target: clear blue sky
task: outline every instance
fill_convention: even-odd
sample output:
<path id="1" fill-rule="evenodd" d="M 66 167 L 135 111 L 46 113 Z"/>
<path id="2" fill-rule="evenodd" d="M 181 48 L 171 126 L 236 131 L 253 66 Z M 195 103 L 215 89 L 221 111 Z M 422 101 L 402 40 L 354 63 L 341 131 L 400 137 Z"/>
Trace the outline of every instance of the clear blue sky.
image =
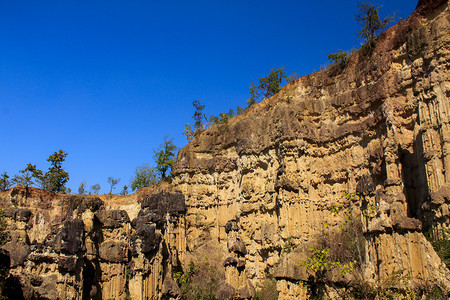
<path id="1" fill-rule="evenodd" d="M 177 146 L 182 147 L 187 143 L 182 133 L 186 122 L 192 123 L 192 100 L 197 99 L 206 106 L 205 112 L 209 115 L 227 111 L 237 105 L 245 106 L 250 82 L 269 73 L 271 68 L 284 67 L 287 73 L 297 72 L 301 76 L 318 70 L 328 62 L 327 55 L 339 49 L 360 48 L 355 32 L 358 28 L 353 16 L 358 12 L 357 1 L 318 1 L 278 0 L 180 1 L 176 0 L 40 1 L 2 0 L 0 4 L 0 173 L 5 171 L 12 176 L 31 162 L 44 170 L 48 168 L 47 157 L 61 148 L 69 154 L 63 166 L 70 174 L 69 186 L 75 193 L 81 181 L 86 180 L 88 187 L 99 182 L 105 194 L 108 190 L 106 179 L 111 175 L 122 179 L 116 192 L 129 182 L 136 167 L 145 163 L 153 164 L 153 150 L 162 142 L 165 135 L 170 135 Z M 381 16 L 396 12 L 397 17 L 406 18 L 415 8 L 417 0 L 381 1 L 371 1 L 381 6 Z"/>

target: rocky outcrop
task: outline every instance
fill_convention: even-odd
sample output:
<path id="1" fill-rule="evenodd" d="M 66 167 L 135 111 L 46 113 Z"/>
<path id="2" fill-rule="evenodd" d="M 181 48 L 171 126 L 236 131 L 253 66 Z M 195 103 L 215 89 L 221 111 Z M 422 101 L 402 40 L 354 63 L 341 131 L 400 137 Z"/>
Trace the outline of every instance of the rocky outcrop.
<path id="1" fill-rule="evenodd" d="M 31 188 L 19 187 L 0 193 L 8 207 L 4 212 L 8 236 L 3 249 L 9 253 L 10 276 L 6 291 L 12 298 L 85 299 L 180 299 L 182 291 L 174 279 L 196 271 L 193 266 L 200 261 L 210 263 L 221 281 L 214 293 L 217 299 L 252 299 L 267 277 L 275 279 L 280 299 L 303 299 L 312 294 L 335 299 L 343 297 L 362 284 L 376 288 L 414 289 L 436 285 L 448 291 L 450 287 L 450 273 L 423 234 L 428 231 L 441 232 L 450 226 L 450 134 L 449 115 L 450 15 L 447 1 L 421 0 L 413 14 L 382 34 L 371 51 L 360 50 L 351 57 L 346 66 L 332 65 L 328 69 L 303 77 L 288 85 L 278 94 L 257 104 L 225 124 L 216 125 L 196 135 L 193 141 L 180 151 L 171 182 L 143 189 L 130 196 L 77 196 L 57 195 Z M 305 264 L 313 253 L 310 248 L 322 250 L 331 249 L 329 260 L 341 262 L 341 266 L 323 274 L 314 271 Z M 352 266 L 342 273 L 342 265 Z M 353 251 L 346 246 L 351 240 Z M 314 283 L 314 290 L 305 286 Z"/>
<path id="2" fill-rule="evenodd" d="M 74 196 L 52 195 L 51 201 L 42 209 L 36 200 L 51 195 L 33 188 L 17 187 L 2 195 L 11 207 L 5 210 L 8 238 L 3 248 L 9 253 L 10 265 L 10 279 L 16 279 L 14 289 L 4 289 L 4 293 L 12 299 L 125 299 L 127 295 L 134 299 L 159 299 L 167 295 L 166 299 L 178 297 L 180 292 L 172 278 L 172 264 L 170 248 L 168 244 L 167 230 L 178 227 L 178 219 L 185 209 L 183 196 L 167 187 L 160 187 L 157 193 L 144 197 L 137 217 L 131 221 L 126 210 L 106 208 L 104 200 L 90 196 Z M 47 234 L 34 234 L 35 219 L 47 225 Z M 19 203 L 28 208 L 16 208 L 13 203 Z M 37 237 L 31 243 L 29 236 Z"/>

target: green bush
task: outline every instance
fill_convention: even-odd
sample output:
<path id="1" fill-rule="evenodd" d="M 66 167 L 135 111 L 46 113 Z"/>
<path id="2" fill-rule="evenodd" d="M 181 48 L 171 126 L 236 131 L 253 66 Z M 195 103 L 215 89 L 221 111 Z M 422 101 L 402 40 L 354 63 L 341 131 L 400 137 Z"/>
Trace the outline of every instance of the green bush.
<path id="1" fill-rule="evenodd" d="M 342 67 L 345 67 L 346 63 L 347 64 L 349 53 L 346 51 L 338 49 L 338 52 L 328 54 L 328 58 L 332 64 Z"/>

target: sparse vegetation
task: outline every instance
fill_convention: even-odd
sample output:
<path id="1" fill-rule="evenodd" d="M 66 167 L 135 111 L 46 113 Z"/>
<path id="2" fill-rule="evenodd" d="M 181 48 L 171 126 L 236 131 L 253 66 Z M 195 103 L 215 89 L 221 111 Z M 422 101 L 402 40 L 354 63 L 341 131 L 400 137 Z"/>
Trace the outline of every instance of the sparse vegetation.
<path id="1" fill-rule="evenodd" d="M 124 196 L 128 195 L 128 186 L 126 185 L 125 184 L 121 192 L 120 191 L 120 195 Z"/>
<path id="2" fill-rule="evenodd" d="M 111 195 L 113 190 L 117 185 L 120 181 L 121 180 L 120 178 L 108 177 L 108 180 L 107 181 L 110 186 L 110 190 L 109 195 Z"/>
<path id="3" fill-rule="evenodd" d="M 210 119 L 210 123 L 211 125 L 220 124 L 224 124 L 228 122 L 231 118 L 235 116 L 234 110 L 232 109 L 230 109 L 228 113 L 220 113 L 219 116 L 211 116 Z"/>
<path id="4" fill-rule="evenodd" d="M 181 290 L 184 299 L 190 300 L 199 299 L 216 299 L 215 294 L 221 281 L 224 277 L 224 274 L 221 274 L 220 270 L 205 257 L 202 261 L 195 263 L 191 261 L 186 271 L 174 272 L 174 278 Z"/>
<path id="5" fill-rule="evenodd" d="M 361 218 L 358 213 L 353 210 L 355 206 L 360 207 L 364 197 L 358 193 L 351 193 L 344 191 L 343 196 L 348 200 L 344 206 L 331 206 L 330 213 L 333 217 L 343 213 L 343 221 L 339 226 L 338 230 L 329 228 L 328 221 L 321 222 L 324 226 L 323 237 L 318 239 L 315 246 L 308 249 L 310 253 L 309 258 L 299 263 L 314 274 L 312 281 L 307 282 L 311 296 L 317 297 L 321 294 L 320 285 L 325 283 L 333 287 L 335 283 L 328 281 L 326 274 L 338 269 L 339 276 L 345 276 L 346 274 L 353 273 L 360 274 L 356 277 L 361 277 L 364 258 L 363 250 L 365 241 L 362 230 Z"/>
<path id="6" fill-rule="evenodd" d="M 258 287 L 260 289 L 256 292 L 256 296 L 255 299 L 258 300 L 274 300 L 278 299 L 278 297 L 277 284 L 276 279 L 271 276 L 270 276 L 265 279 L 262 282 Z"/>
<path id="7" fill-rule="evenodd" d="M 432 229 L 425 233 L 425 235 L 432 245 L 438 255 L 448 268 L 450 269 L 450 229 L 446 228 L 442 228 L 440 229 L 436 228 L 432 228 Z"/>
<path id="8" fill-rule="evenodd" d="M 98 184 L 95 184 L 91 186 L 91 190 L 90 195 L 91 193 L 94 194 L 98 194 L 98 192 L 99 192 L 101 188 L 100 184 L 96 183 Z"/>
<path id="9" fill-rule="evenodd" d="M 296 246 L 292 241 L 292 237 L 289 237 L 284 240 L 284 242 L 285 242 L 283 246 L 283 252 L 288 253 L 292 252 L 292 250 L 296 248 Z"/>
<path id="10" fill-rule="evenodd" d="M 82 195 L 87 194 L 86 187 L 86 182 L 84 179 L 80 184 L 78 188 L 78 194 Z"/>
<path id="11" fill-rule="evenodd" d="M 284 73 L 284 68 L 280 68 L 276 69 L 272 69 L 270 73 L 265 77 L 258 78 L 258 85 L 253 82 L 250 85 L 250 97 L 247 101 L 247 106 L 248 108 L 255 104 L 259 98 L 268 98 L 276 94 L 281 90 L 283 81 L 289 83 L 295 80 L 299 76 L 295 73 L 288 76 Z"/>
<path id="12" fill-rule="evenodd" d="M 346 51 L 339 49 L 338 48 L 338 52 L 332 53 L 331 53 L 327 56 L 331 63 L 341 67 L 345 67 L 346 63 L 347 64 L 349 53 Z"/>

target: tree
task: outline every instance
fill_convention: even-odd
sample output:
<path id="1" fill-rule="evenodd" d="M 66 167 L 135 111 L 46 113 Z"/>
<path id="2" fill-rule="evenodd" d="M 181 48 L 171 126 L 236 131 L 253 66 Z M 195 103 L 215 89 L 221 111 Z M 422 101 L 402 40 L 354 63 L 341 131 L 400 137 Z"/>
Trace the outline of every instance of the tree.
<path id="1" fill-rule="evenodd" d="M 7 172 L 4 172 L 0 177 L 0 191 L 5 191 L 11 187 L 12 183 L 9 179 L 10 178 L 7 174 Z"/>
<path id="2" fill-rule="evenodd" d="M 257 90 L 257 88 L 254 82 L 253 81 L 250 85 L 250 97 L 247 101 L 247 108 L 249 108 L 257 102 L 257 98 L 259 97 Z"/>
<path id="3" fill-rule="evenodd" d="M 206 119 L 205 115 L 203 114 L 203 110 L 205 106 L 206 105 L 201 105 L 199 100 L 194 100 L 193 103 L 194 109 L 194 113 L 193 117 L 194 121 L 194 133 L 196 133 L 199 131 L 204 130 L 203 119 Z"/>
<path id="4" fill-rule="evenodd" d="M 51 163 L 51 167 L 49 169 L 45 174 L 34 165 L 33 166 L 30 162 L 24 170 L 18 172 L 24 175 L 15 175 L 12 181 L 16 184 L 21 185 L 30 186 L 36 183 L 40 188 L 53 192 L 58 193 L 66 193 L 70 190 L 65 187 L 65 185 L 69 179 L 69 175 L 62 167 L 62 163 L 67 155 L 69 155 L 62 150 L 60 150 L 49 156 L 47 160 Z M 33 183 L 33 177 L 36 180 Z"/>
<path id="5" fill-rule="evenodd" d="M 27 171 L 28 171 L 35 180 L 35 182 L 33 183 L 37 184 L 38 187 L 42 189 L 47 189 L 48 183 L 48 179 L 46 176 L 41 170 L 37 169 L 36 165 L 32 165 L 30 162 L 25 169 Z"/>
<path id="6" fill-rule="evenodd" d="M 193 130 L 192 129 L 192 128 L 188 122 L 186 125 L 185 123 L 185 129 L 183 133 L 181 134 L 185 135 L 189 143 L 190 142 L 192 141 L 195 134 Z"/>
<path id="7" fill-rule="evenodd" d="M 97 183 L 97 184 L 91 186 L 91 192 L 94 194 L 98 194 L 98 192 L 99 192 L 101 188 L 100 184 Z"/>
<path id="8" fill-rule="evenodd" d="M 62 150 L 60 150 L 49 156 L 47 160 L 52 164 L 48 171 L 45 175 L 47 188 L 45 188 L 49 191 L 57 193 L 66 193 L 67 189 L 65 186 L 69 179 L 69 174 L 62 168 L 62 164 L 65 160 L 65 158 L 68 154 Z"/>
<path id="9" fill-rule="evenodd" d="M 15 183 L 17 185 L 23 185 L 27 187 L 28 187 L 34 184 L 34 182 L 32 181 L 34 173 L 36 172 L 36 166 L 29 163 L 25 169 L 19 171 L 19 173 L 24 174 L 22 175 L 15 175 L 11 182 Z"/>
<path id="10" fill-rule="evenodd" d="M 276 94 L 281 90 L 283 81 L 289 83 L 293 81 L 298 78 L 298 75 L 295 73 L 291 75 L 287 76 L 284 71 L 284 68 L 279 68 L 277 69 L 271 69 L 271 72 L 265 77 L 258 78 L 259 85 L 258 83 L 257 85 L 253 82 L 251 83 L 250 88 L 250 97 L 247 101 L 247 108 L 248 108 L 255 104 L 258 98 L 263 97 L 263 99 L 268 98 Z"/>
<path id="11" fill-rule="evenodd" d="M 86 182 L 84 179 L 80 184 L 78 190 L 78 194 L 83 195 L 87 194 L 87 192 L 85 188 L 86 186 Z"/>
<path id="12" fill-rule="evenodd" d="M 156 183 L 158 179 L 158 176 L 157 171 L 154 167 L 150 167 L 148 164 L 144 164 L 144 165 L 136 167 L 135 174 L 135 175 L 132 179 L 131 185 L 132 191 L 138 190 Z"/>
<path id="13" fill-rule="evenodd" d="M 161 179 L 167 178 L 166 177 L 166 173 L 171 166 L 175 163 L 175 152 L 177 148 L 173 143 L 173 139 L 168 139 L 167 135 L 165 138 L 164 136 L 164 142 L 160 146 L 158 150 L 154 152 L 154 157 L 157 167 L 156 167 L 158 171 L 160 174 Z"/>
<path id="14" fill-rule="evenodd" d="M 365 42 L 371 47 L 379 33 L 386 28 L 389 23 L 394 19 L 390 16 L 386 17 L 382 20 L 380 19 L 378 9 L 372 4 L 368 2 L 364 3 L 359 3 L 358 6 L 360 13 L 354 16 L 356 21 L 362 28 L 357 31 L 358 37 Z"/>
<path id="15" fill-rule="evenodd" d="M 128 189 L 127 185 L 124 185 L 124 186 L 121 192 L 120 191 L 120 195 L 125 196 L 128 194 Z"/>
<path id="16" fill-rule="evenodd" d="M 110 190 L 109 195 L 111 195 L 113 190 L 118 183 L 119 183 L 121 179 L 120 178 L 108 177 L 108 180 L 107 180 L 110 185 Z"/>

